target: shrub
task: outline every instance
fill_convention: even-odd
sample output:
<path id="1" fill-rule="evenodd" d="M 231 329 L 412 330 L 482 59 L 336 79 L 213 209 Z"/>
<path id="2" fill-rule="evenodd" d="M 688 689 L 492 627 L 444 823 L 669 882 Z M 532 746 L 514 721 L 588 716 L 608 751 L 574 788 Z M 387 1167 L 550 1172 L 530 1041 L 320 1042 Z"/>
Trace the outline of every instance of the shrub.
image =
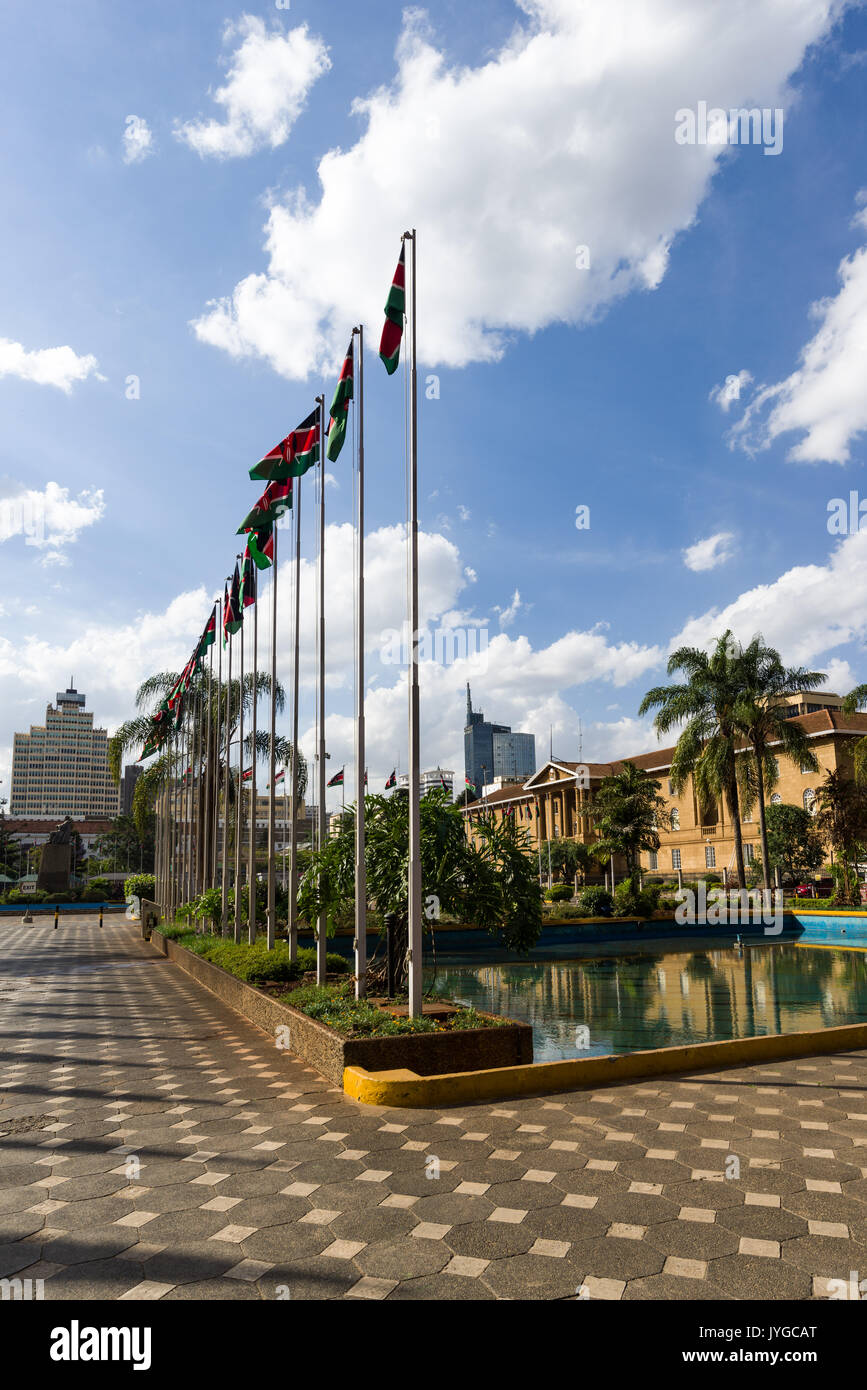
<path id="1" fill-rule="evenodd" d="M 89 882 L 81 895 L 81 901 L 110 901 L 119 899 L 121 895 L 121 884 L 101 878 L 95 878 Z"/>
<path id="2" fill-rule="evenodd" d="M 125 896 L 135 896 L 153 901 L 156 888 L 155 874 L 140 873 L 129 876 L 125 881 L 123 886 Z"/>
<path id="3" fill-rule="evenodd" d="M 573 890 L 571 885 L 565 884 L 556 884 L 546 890 L 544 895 L 547 902 L 552 903 L 557 903 L 569 901 L 573 895 Z"/>
<path id="4" fill-rule="evenodd" d="M 19 889 L 11 889 L 3 898 L 4 903 L 12 905 L 13 904 L 40 903 L 45 901 L 46 895 L 44 891 L 38 889 L 31 892 L 23 892 Z"/>
<path id="5" fill-rule="evenodd" d="M 649 885 L 641 891 L 638 887 L 638 878 L 623 880 L 615 889 L 614 902 L 614 913 L 618 916 L 629 916 L 650 917 L 658 908 L 661 891 L 660 885 Z"/>
<path id="6" fill-rule="evenodd" d="M 583 889 L 579 901 L 579 905 L 589 916 L 607 916 L 611 913 L 613 902 L 611 894 L 604 888 L 592 886 Z"/>

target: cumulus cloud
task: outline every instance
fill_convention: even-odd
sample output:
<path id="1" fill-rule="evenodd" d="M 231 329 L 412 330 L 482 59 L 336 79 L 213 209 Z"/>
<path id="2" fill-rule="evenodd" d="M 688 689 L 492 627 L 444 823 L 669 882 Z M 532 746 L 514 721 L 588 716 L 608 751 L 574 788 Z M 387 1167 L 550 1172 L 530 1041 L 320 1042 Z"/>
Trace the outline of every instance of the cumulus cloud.
<path id="1" fill-rule="evenodd" d="M 98 371 L 98 361 L 94 355 L 79 355 L 69 346 L 44 349 L 27 350 L 22 344 L 6 338 L 0 338 L 0 377 L 12 376 L 41 385 L 52 385 L 69 395 L 74 384 L 87 379 L 93 373 L 99 380 L 103 380 Z"/>
<path id="2" fill-rule="evenodd" d="M 153 138 L 152 133 L 145 119 L 132 114 L 126 117 L 125 128 L 123 136 L 123 159 L 125 164 L 131 164 L 140 162 L 154 152 Z"/>
<path id="3" fill-rule="evenodd" d="M 698 541 L 682 551 L 684 564 L 691 570 L 698 572 L 711 570 L 724 563 L 732 557 L 734 536 L 731 532 L 723 531 Z"/>
<path id="4" fill-rule="evenodd" d="M 43 490 L 29 489 L 14 480 L 2 479 L 0 483 L 0 544 L 17 536 L 23 536 L 26 544 L 41 550 L 41 563 L 46 567 L 68 565 L 69 561 L 62 548 L 76 541 L 81 531 L 99 521 L 106 511 L 103 490 L 84 490 L 74 497 L 67 488 L 51 480 Z"/>
<path id="5" fill-rule="evenodd" d="M 867 244 L 842 260 L 838 272 L 841 287 L 835 297 L 823 299 L 812 306 L 812 316 L 820 323 L 817 332 L 801 352 L 799 366 L 783 381 L 761 388 L 731 433 L 731 441 L 753 453 L 768 448 L 778 437 L 795 432 L 800 436 L 788 451 L 789 460 L 808 463 L 830 462 L 844 464 L 850 461 L 852 444 L 867 428 L 867 394 L 863 388 L 867 371 Z M 867 208 L 855 217 L 856 224 L 867 231 Z"/>
<path id="6" fill-rule="evenodd" d="M 237 357 L 260 356 L 286 378 L 300 379 L 334 367 L 343 353 L 347 322 L 379 322 L 402 231 L 416 225 L 419 237 L 419 354 L 427 363 L 454 366 L 498 360 L 516 332 L 533 333 L 552 323 L 589 323 L 621 296 L 659 286 L 674 239 L 691 226 L 719 161 L 753 154 L 713 145 L 677 145 L 674 112 L 698 94 L 712 106 L 792 105 L 785 83 L 844 7 L 844 0 L 754 0 L 747 23 L 733 22 L 731 8 L 679 0 L 619 0 L 577 5 L 573 0 L 522 0 L 523 19 L 500 50 L 479 66 L 450 67 L 417 8 L 406 11 L 393 81 L 354 102 L 365 129 L 352 147 L 327 152 L 318 165 L 319 189 L 295 188 L 270 209 L 265 231 L 266 269 L 243 278 L 228 295 L 211 302 L 193 326 L 200 339 Z M 588 247 L 589 263 L 576 256 L 577 246 Z"/>
<path id="7" fill-rule="evenodd" d="M 752 374 L 746 369 L 742 369 L 739 373 L 728 375 L 722 384 L 712 389 L 709 395 L 709 399 L 725 412 L 728 412 L 732 404 L 740 399 L 742 390 L 752 381 Z"/>
<path id="8" fill-rule="evenodd" d="M 224 44 L 240 41 L 231 59 L 226 83 L 214 93 L 214 101 L 225 109 L 225 120 L 207 119 L 176 124 L 175 135 L 203 157 L 229 158 L 247 156 L 265 147 L 276 148 L 286 142 L 315 82 L 331 65 L 324 41 L 309 32 L 306 23 L 285 33 L 280 30 L 269 32 L 263 19 L 245 14 L 237 22 L 225 25 Z"/>
<path id="9" fill-rule="evenodd" d="M 867 640 L 867 530 L 842 540 L 833 550 L 826 565 L 804 565 L 791 568 L 772 583 L 751 588 L 722 609 L 712 608 L 687 622 L 671 643 L 671 649 L 684 645 L 704 647 L 728 627 L 739 641 L 746 643 L 758 632 L 792 664 L 816 664 L 826 653 L 846 642 Z"/>

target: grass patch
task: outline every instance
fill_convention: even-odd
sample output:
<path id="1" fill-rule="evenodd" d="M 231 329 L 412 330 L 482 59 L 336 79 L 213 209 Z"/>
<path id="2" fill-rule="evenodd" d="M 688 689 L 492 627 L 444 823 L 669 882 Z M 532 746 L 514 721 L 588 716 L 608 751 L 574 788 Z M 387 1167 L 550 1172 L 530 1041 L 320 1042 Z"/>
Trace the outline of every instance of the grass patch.
<path id="1" fill-rule="evenodd" d="M 169 927 L 162 931 L 164 937 L 175 942 L 242 981 L 255 985 L 297 981 L 305 974 L 316 969 L 316 951 L 312 948 L 300 948 L 294 961 L 290 957 L 288 944 L 279 941 L 269 952 L 265 937 L 259 938 L 253 946 L 248 943 L 236 943 L 214 935 L 199 935 L 187 928 Z M 349 969 L 348 961 L 338 953 L 329 952 L 326 956 L 326 965 L 329 973 L 347 973 Z"/>
<path id="2" fill-rule="evenodd" d="M 308 1016 L 325 1024 L 347 1038 L 359 1038 L 371 1036 L 392 1036 L 508 1026 L 509 1020 L 483 1016 L 471 1008 L 460 1010 L 446 1020 L 435 1020 L 428 1017 L 412 1018 L 398 1018 L 364 1000 L 356 1000 L 350 982 L 324 986 L 305 985 L 279 997 L 281 1002 L 293 1006 Z"/>

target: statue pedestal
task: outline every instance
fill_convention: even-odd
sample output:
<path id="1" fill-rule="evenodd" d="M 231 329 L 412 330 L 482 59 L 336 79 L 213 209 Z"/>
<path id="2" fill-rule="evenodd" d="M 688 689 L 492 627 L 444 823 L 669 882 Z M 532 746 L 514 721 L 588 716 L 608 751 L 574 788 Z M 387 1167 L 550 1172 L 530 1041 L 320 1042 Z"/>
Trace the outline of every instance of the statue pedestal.
<path id="1" fill-rule="evenodd" d="M 36 887 L 49 893 L 67 891 L 69 887 L 71 869 L 72 849 L 71 844 L 55 844 L 49 843 L 43 846 Z"/>

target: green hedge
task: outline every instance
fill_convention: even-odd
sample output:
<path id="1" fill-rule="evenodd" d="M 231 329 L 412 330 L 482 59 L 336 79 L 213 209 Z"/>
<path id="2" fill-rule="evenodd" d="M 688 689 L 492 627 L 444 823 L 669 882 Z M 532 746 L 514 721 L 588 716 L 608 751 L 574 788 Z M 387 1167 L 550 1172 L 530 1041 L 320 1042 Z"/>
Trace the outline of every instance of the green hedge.
<path id="1" fill-rule="evenodd" d="M 300 948 L 294 961 L 290 959 L 288 943 L 277 942 L 273 950 L 268 951 L 265 939 L 257 940 L 255 945 L 230 941 L 212 935 L 200 936 L 185 928 L 166 928 L 162 934 L 168 939 L 173 940 L 239 979 L 254 985 L 269 982 L 294 982 L 305 973 L 316 969 L 316 950 L 311 948 Z M 326 969 L 332 973 L 348 973 L 349 962 L 338 953 L 328 952 L 326 956 Z"/>

